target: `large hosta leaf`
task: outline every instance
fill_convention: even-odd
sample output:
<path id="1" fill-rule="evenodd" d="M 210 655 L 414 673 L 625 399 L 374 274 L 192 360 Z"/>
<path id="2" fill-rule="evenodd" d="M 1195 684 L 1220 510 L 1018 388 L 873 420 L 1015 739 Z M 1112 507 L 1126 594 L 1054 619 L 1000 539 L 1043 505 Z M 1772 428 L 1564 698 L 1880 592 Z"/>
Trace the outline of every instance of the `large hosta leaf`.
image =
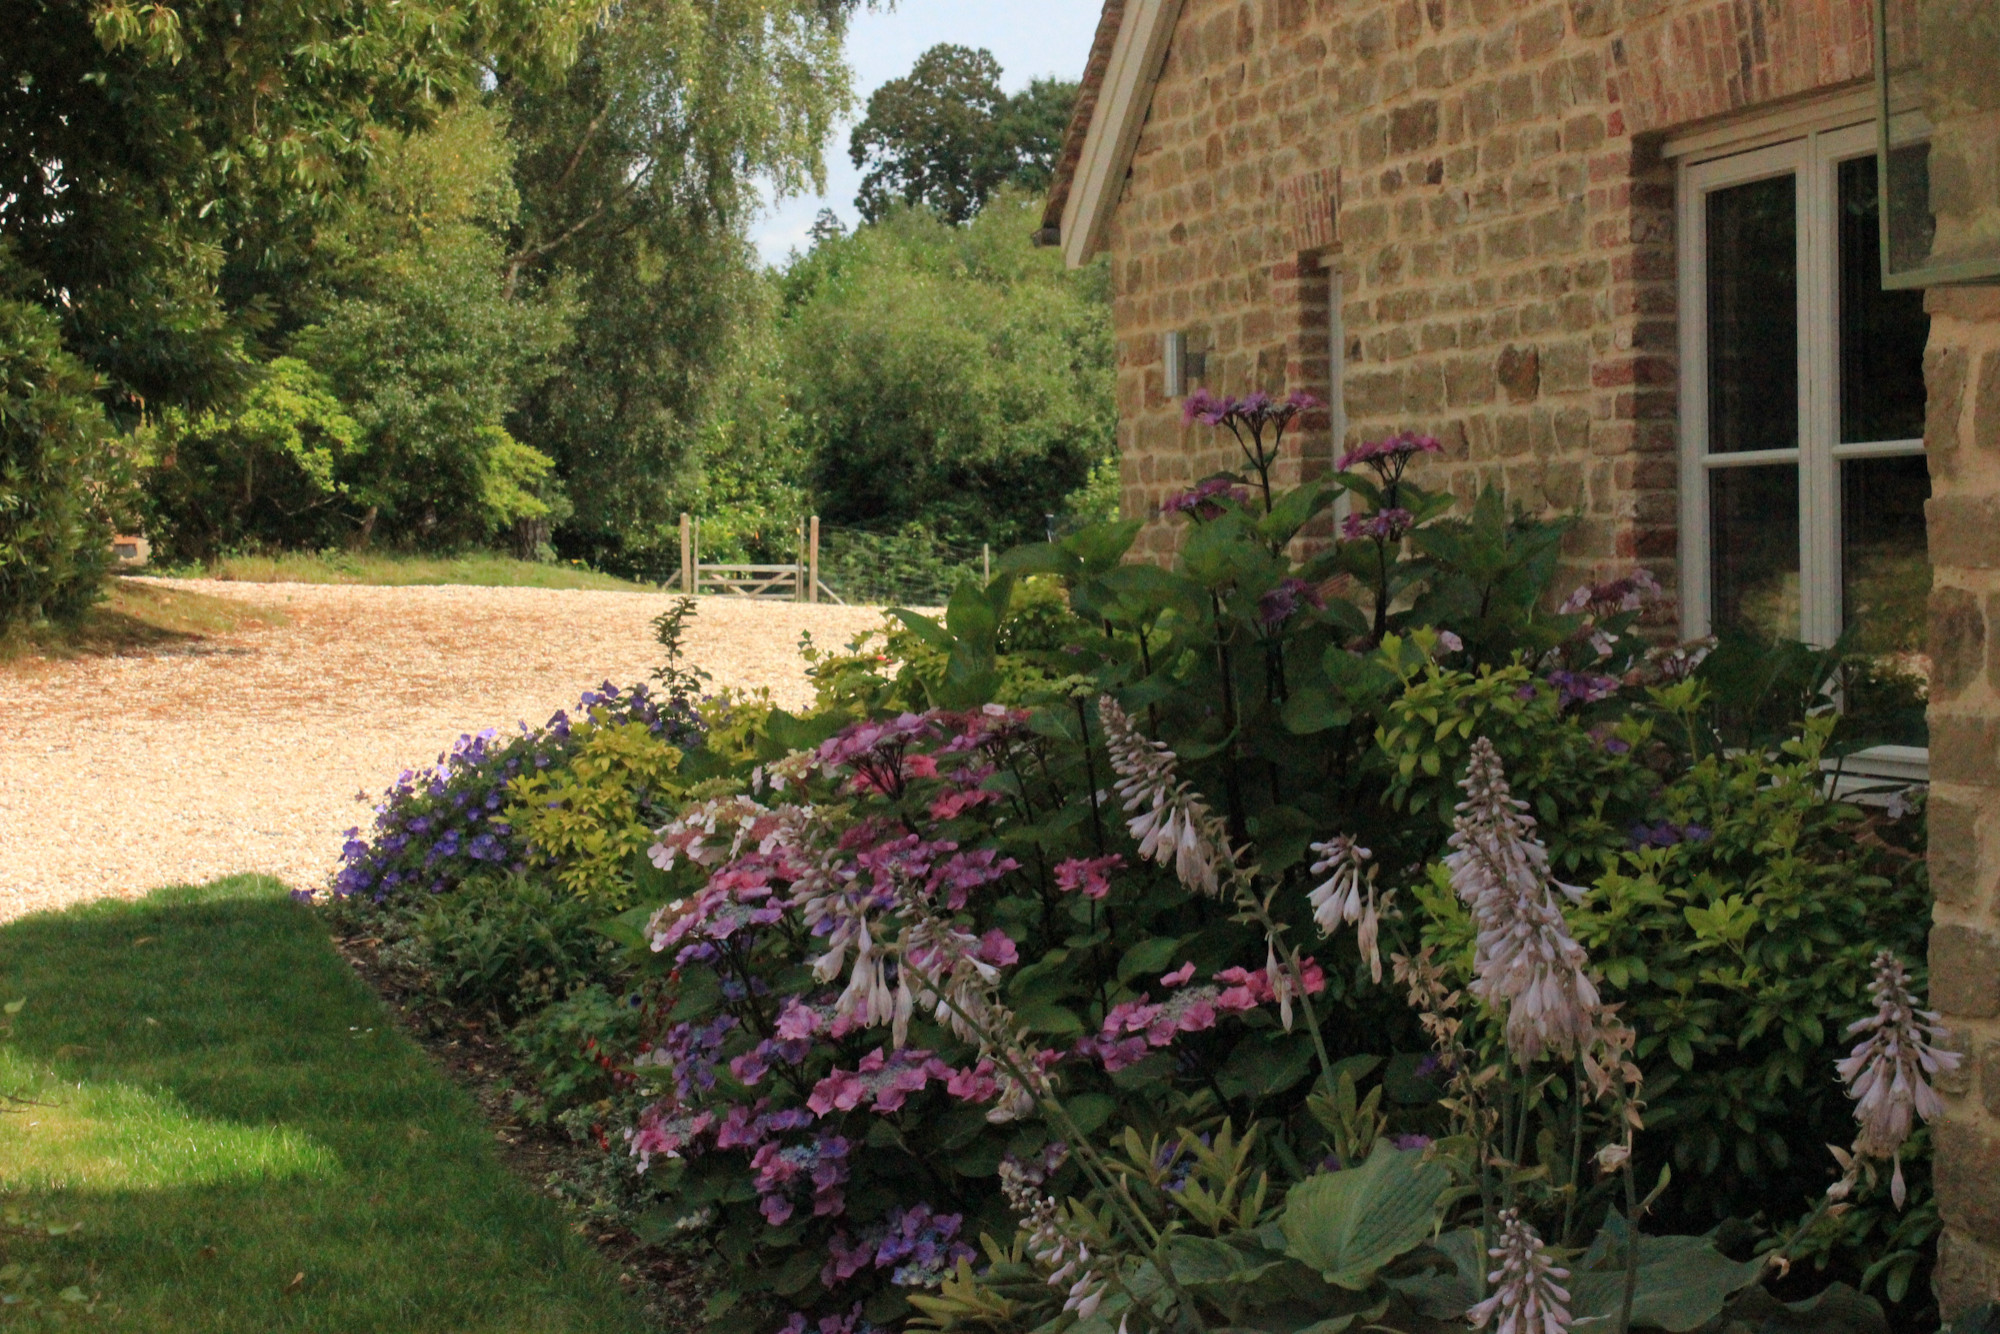
<path id="1" fill-rule="evenodd" d="M 1719 1315 L 1731 1297 L 1757 1280 L 1764 1268 L 1762 1261 L 1735 1262 L 1717 1252 L 1704 1236 L 1640 1236 L 1638 1256 L 1639 1265 L 1632 1320 L 1633 1328 L 1666 1330 L 1673 1334 L 1699 1329 Z M 1625 1228 L 1615 1215 L 1574 1268 L 1568 1283 L 1572 1296 L 1571 1313 L 1579 1330 L 1616 1328 L 1625 1286 Z"/>
<path id="2" fill-rule="evenodd" d="M 1351 1290 L 1367 1287 L 1383 1267 L 1429 1238 L 1434 1228 L 1439 1205 L 1450 1186 L 1450 1175 L 1440 1166 L 1425 1163 L 1417 1151 L 1399 1151 L 1379 1142 L 1373 1155 L 1359 1168 L 1313 1176 L 1290 1190 L 1281 1223 L 1287 1254 L 1318 1271 L 1329 1282 Z"/>

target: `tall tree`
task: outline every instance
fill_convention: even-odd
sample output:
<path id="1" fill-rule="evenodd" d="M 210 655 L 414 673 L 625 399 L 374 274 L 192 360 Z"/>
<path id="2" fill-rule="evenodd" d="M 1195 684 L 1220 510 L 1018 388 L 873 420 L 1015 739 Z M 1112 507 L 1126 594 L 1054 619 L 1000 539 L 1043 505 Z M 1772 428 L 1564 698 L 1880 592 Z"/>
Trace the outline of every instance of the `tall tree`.
<path id="1" fill-rule="evenodd" d="M 854 165 L 867 168 L 855 205 L 865 219 L 875 221 L 896 204 L 924 205 L 955 225 L 971 218 L 1001 185 L 1013 184 L 1035 192 L 1046 187 L 1077 90 L 1075 83 L 1040 79 L 1010 98 L 1000 88 L 1001 68 L 989 50 L 940 43 L 922 54 L 908 76 L 887 82 L 870 95 L 865 116 L 852 133 L 849 152 Z"/>
<path id="2" fill-rule="evenodd" d="M 567 538 L 571 550 L 608 558 L 607 548 L 639 541 L 668 522 L 693 458 L 695 429 L 736 326 L 757 306 L 747 224 L 760 202 L 759 185 L 782 194 L 823 181 L 823 143 L 851 98 L 841 50 L 852 0 L 633 0 L 614 9 L 559 86 L 505 80 L 500 87 L 521 149 L 517 174 L 523 206 L 507 266 L 510 288 L 560 287 L 573 293 L 580 307 L 574 344 L 558 358 L 554 374 L 514 419 L 516 434 L 556 459 L 578 509 Z"/>
<path id="3" fill-rule="evenodd" d="M 364 183 L 317 232 L 310 263 L 295 266 L 298 281 L 279 310 L 284 356 L 253 369 L 242 401 L 199 412 L 168 407 L 155 416 L 151 537 L 163 553 L 202 558 L 228 545 L 317 548 L 386 539 L 399 545 L 454 546 L 489 540 L 516 519 L 546 517 L 549 511 L 517 483 L 548 471 L 551 461 L 512 440 L 504 428 L 505 417 L 544 373 L 547 356 L 568 338 L 568 310 L 558 293 L 509 298 L 502 292 L 506 235 L 518 208 L 503 120 L 492 107 L 467 99 L 417 134 L 383 136 Z"/>

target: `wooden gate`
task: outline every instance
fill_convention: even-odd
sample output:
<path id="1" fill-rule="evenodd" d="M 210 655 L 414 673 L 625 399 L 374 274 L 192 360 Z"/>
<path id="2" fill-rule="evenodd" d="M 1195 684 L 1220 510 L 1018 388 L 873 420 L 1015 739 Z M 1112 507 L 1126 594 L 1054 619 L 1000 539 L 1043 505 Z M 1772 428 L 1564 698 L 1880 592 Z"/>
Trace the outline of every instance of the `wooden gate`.
<path id="1" fill-rule="evenodd" d="M 702 563 L 699 550 L 699 522 L 684 512 L 680 517 L 680 570 L 667 585 L 698 594 L 775 598 L 818 603 L 822 598 L 845 605 L 819 578 L 819 547 L 820 519 L 815 514 L 806 522 L 798 560 L 789 564 L 754 564 Z"/>

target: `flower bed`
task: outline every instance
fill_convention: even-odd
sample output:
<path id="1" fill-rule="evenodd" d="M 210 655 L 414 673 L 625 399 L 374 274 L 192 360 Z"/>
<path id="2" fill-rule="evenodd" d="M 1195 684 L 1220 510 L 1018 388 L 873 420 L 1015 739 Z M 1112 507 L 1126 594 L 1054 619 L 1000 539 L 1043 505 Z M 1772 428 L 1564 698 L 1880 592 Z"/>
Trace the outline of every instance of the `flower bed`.
<path id="1" fill-rule="evenodd" d="M 961 584 L 942 620 L 904 612 L 880 651 L 813 655 L 822 703 L 806 716 L 670 693 L 686 734 L 591 715 L 616 756 L 544 733 L 410 786 L 437 810 L 506 812 L 506 857 L 473 855 L 477 832 L 417 849 L 406 813 L 357 843 L 350 864 L 409 866 L 378 908 L 413 963 L 512 1020 L 542 1069 L 541 1106 L 624 1165 L 599 1196 L 647 1237 L 692 1248 L 709 1264 L 711 1329 L 1322 1330 L 1598 1317 L 1606 1327 L 1693 1329 L 1728 1312 L 1761 1321 L 1834 1277 L 1843 1320 L 1922 1324 L 1930 1236 L 1925 1077 L 1952 1064 L 1915 1002 L 1927 909 L 1918 796 L 1873 809 L 1831 802 L 1820 769 L 1842 726 L 1824 709 L 1782 725 L 1720 693 L 1702 646 L 1659 645 L 1639 630 L 1656 590 L 1641 572 L 1553 597 L 1563 526 L 1515 516 L 1490 492 L 1463 518 L 1403 474 L 1433 442 L 1408 435 L 1353 452 L 1334 479 L 1280 492 L 1268 480 L 1298 400 L 1192 401 L 1194 413 L 1242 442 L 1246 469 L 1195 488 L 1175 570 L 1123 563 L 1137 525 L 1112 523 L 1009 554 L 991 585 Z M 598 906 L 594 914 L 539 908 L 466 967 L 464 937 L 492 932 L 495 893 Z M 1356 503 L 1335 540 L 1297 544 L 1344 490 Z"/>

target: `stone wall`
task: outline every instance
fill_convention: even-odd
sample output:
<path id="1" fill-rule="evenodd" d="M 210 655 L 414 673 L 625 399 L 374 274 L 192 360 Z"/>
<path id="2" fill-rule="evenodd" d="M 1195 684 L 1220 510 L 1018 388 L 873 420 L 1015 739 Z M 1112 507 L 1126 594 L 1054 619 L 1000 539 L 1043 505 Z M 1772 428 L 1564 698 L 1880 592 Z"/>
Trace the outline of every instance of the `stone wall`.
<path id="1" fill-rule="evenodd" d="M 1929 809 L 1930 867 L 1937 905 L 1930 945 L 1931 999 L 1957 1034 L 1969 1068 L 1947 1086 L 1948 1119 L 1936 1128 L 1938 1201 L 1947 1230 L 1940 1244 L 1939 1286 L 1946 1317 L 2000 1288 L 2000 930 L 2000 664 L 2000 405 L 2000 289 L 1942 289 L 1928 294 L 1933 330 L 1925 367 L 1929 397 L 1925 435 L 1933 488 L 1928 517 L 1933 577 L 1929 637 L 1934 666 L 1930 715 L 1933 784 Z"/>
<path id="2" fill-rule="evenodd" d="M 1320 304 L 1339 275 L 1348 444 L 1408 427 L 1439 435 L 1448 448 L 1423 481 L 1465 494 L 1492 483 L 1526 505 L 1585 515 L 1568 548 L 1573 565 L 1595 569 L 1643 560 L 1670 586 L 1678 537 L 1673 182 L 1654 133 L 1675 123 L 1848 82 L 1869 74 L 1866 0 L 1186 0 L 1110 233 L 1126 512 L 1152 517 L 1164 496 L 1234 461 L 1226 436 L 1184 424 L 1162 392 L 1161 335 L 1176 328 L 1209 353 L 1207 383 L 1220 392 L 1304 388 L 1325 395 L 1330 376 Z M 1324 471 L 1337 451 L 1322 420 L 1301 436 L 1303 471 Z M 1174 547 L 1175 525 L 1151 524 L 1141 548 L 1159 558 Z"/>

